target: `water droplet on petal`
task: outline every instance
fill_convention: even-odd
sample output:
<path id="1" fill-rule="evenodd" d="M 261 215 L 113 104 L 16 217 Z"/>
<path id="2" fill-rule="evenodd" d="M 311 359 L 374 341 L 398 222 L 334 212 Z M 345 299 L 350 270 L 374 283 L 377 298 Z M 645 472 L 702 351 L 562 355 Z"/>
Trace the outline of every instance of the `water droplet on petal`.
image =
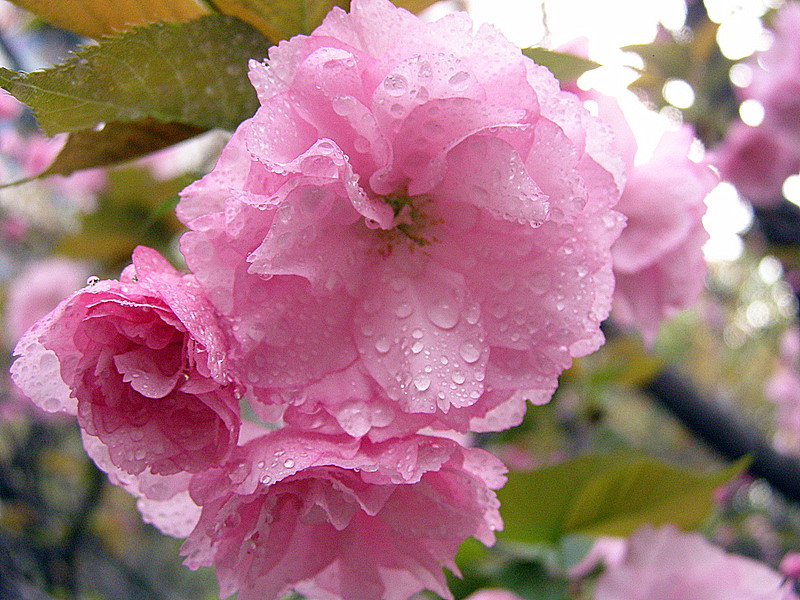
<path id="1" fill-rule="evenodd" d="M 424 348 L 424 343 L 420 341 L 416 341 L 411 345 L 411 349 L 412 353 L 417 354 L 423 350 Z"/>
<path id="2" fill-rule="evenodd" d="M 458 371 L 454 373 L 453 373 L 451 378 L 455 384 L 460 385 L 464 383 L 466 379 L 463 373 L 459 371 Z"/>
<path id="3" fill-rule="evenodd" d="M 414 384 L 417 390 L 421 392 L 427 390 L 430 386 L 431 383 L 429 375 L 421 374 L 414 377 Z"/>
<path id="4" fill-rule="evenodd" d="M 453 75 L 449 78 L 448 82 L 453 88 L 457 89 L 461 89 L 465 88 L 467 84 L 470 77 L 469 73 L 465 71 L 459 71 Z"/>
<path id="5" fill-rule="evenodd" d="M 384 354 L 388 353 L 391 347 L 391 340 L 385 336 L 381 336 L 375 343 L 375 348 L 379 353 Z"/>
<path id="6" fill-rule="evenodd" d="M 481 348 L 473 342 L 466 341 L 462 343 L 459 348 L 459 353 L 464 361 L 471 364 L 476 362 L 481 357 Z"/>
<path id="7" fill-rule="evenodd" d="M 356 100 L 351 96 L 337 96 L 332 101 L 332 107 L 335 113 L 341 116 L 345 116 L 352 113 L 356 107 Z"/>
<path id="8" fill-rule="evenodd" d="M 399 96 L 404 94 L 408 86 L 408 80 L 402 75 L 393 73 L 388 75 L 384 80 L 383 84 L 387 93 L 393 96 Z"/>
<path id="9" fill-rule="evenodd" d="M 100 278 L 96 276 L 90 276 L 86 281 L 86 285 L 91 286 L 93 286 L 100 282 Z"/>
<path id="10" fill-rule="evenodd" d="M 427 308 L 427 316 L 433 324 L 442 329 L 452 329 L 458 323 L 459 317 L 459 312 L 457 307 L 447 299 L 443 298 Z"/>
<path id="11" fill-rule="evenodd" d="M 292 458 L 287 458 L 283 463 L 284 468 L 289 469 L 293 468 L 295 464 L 295 462 Z"/>
<path id="12" fill-rule="evenodd" d="M 395 313 L 398 318 L 405 318 L 409 316 L 413 313 L 413 308 L 410 304 L 406 303 L 402 303 L 395 308 Z"/>

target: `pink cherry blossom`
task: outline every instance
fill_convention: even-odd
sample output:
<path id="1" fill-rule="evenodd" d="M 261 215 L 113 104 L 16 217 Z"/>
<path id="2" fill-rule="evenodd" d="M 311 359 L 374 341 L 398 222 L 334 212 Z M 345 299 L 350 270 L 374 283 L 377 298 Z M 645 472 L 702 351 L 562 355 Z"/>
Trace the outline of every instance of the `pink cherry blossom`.
<path id="1" fill-rule="evenodd" d="M 765 110 L 764 121 L 790 133 L 796 137 L 800 137 L 800 123 L 796 117 L 800 108 L 798 97 L 800 90 L 800 43 L 797 37 L 797 32 L 800 27 L 800 7 L 796 3 L 790 2 L 781 7 L 775 14 L 771 22 L 773 37 L 772 45 L 765 51 L 755 54 L 749 62 L 752 74 L 751 84 L 741 92 L 744 97 L 756 100 L 762 104 Z"/>
<path id="2" fill-rule="evenodd" d="M 214 313 L 192 276 L 179 274 L 155 251 L 141 246 L 134 251 L 133 264 L 124 271 L 120 280 L 100 281 L 73 294 L 29 330 L 18 343 L 14 353 L 20 356 L 11 368 L 16 383 L 41 409 L 77 413 L 82 430 L 106 444 L 112 464 L 133 475 L 148 470 L 158 476 L 184 471 L 195 472 L 224 460 L 238 436 L 238 402 L 225 370 L 226 341 Z"/>
<path id="3" fill-rule="evenodd" d="M 613 316 L 618 322 L 638 327 L 648 344 L 653 341 L 661 323 L 679 310 L 688 307 L 696 300 L 704 285 L 706 269 L 702 248 L 708 237 L 701 221 L 706 209 L 704 199 L 719 180 L 706 164 L 694 162 L 687 157 L 693 138 L 690 128 L 685 127 L 677 131 L 665 133 L 650 161 L 632 169 L 617 209 L 627 217 L 627 226 L 612 250 L 616 280 Z"/>
<path id="4" fill-rule="evenodd" d="M 554 76 L 525 57 L 491 26 L 477 28 L 460 12 L 429 24 L 384 0 L 354 0 L 350 14 L 335 8 L 310 36 L 298 36 L 271 49 L 269 62 L 251 64 L 251 78 L 262 104 L 254 117 L 240 125 L 211 173 L 185 190 L 177 213 L 190 230 L 181 241 L 186 260 L 217 309 L 224 315 L 233 337 L 232 358 L 252 400 L 266 403 L 347 369 L 358 369 L 372 379 L 396 417 L 426 415 L 455 429 L 508 427 L 522 416 L 522 401 L 511 390 L 528 390 L 527 398 L 546 403 L 572 357 L 594 351 L 603 341 L 598 325 L 608 315 L 613 284 L 610 250 L 623 222 L 613 209 L 623 179 L 621 159 L 611 151 L 608 129 L 588 114 L 574 96 L 560 91 Z M 370 396 L 351 400 L 369 404 L 376 396 L 369 384 Z"/>
<path id="5" fill-rule="evenodd" d="M 5 308 L 6 339 L 13 344 L 39 319 L 53 310 L 63 299 L 84 286 L 90 273 L 88 264 L 63 257 L 53 257 L 48 259 L 32 262 L 9 284 Z"/>
<path id="6" fill-rule="evenodd" d="M 773 206 L 781 200 L 781 189 L 786 178 L 800 170 L 800 142 L 780 128 L 765 123 L 755 128 L 740 122 L 735 122 L 729 127 L 724 140 L 714 151 L 714 163 L 719 169 L 722 178 L 733 184 L 744 197 L 755 205 L 765 207 Z"/>
<path id="7" fill-rule="evenodd" d="M 504 481 L 502 464 L 484 450 L 463 448 L 452 440 L 419 435 L 374 443 L 345 436 L 325 436 L 286 428 L 263 435 L 236 449 L 227 468 L 212 469 L 194 476 L 190 488 L 192 498 L 202 509 L 199 522 L 182 547 L 188 567 L 215 565 L 222 598 L 238 591 L 238 600 L 272 600 L 292 590 L 319 600 L 404 600 L 425 588 L 451 599 L 442 571 L 443 566 L 458 572 L 452 560 L 460 543 L 470 535 L 487 544 L 494 543 L 494 531 L 502 526 L 494 492 Z"/>
<path id="8" fill-rule="evenodd" d="M 595 590 L 595 600 L 798 600 L 782 576 L 764 564 L 744 557 L 726 553 L 708 542 L 699 534 L 679 532 L 675 527 L 667 526 L 659 529 L 647 527 L 640 529 L 630 538 L 625 558 L 620 564 L 611 566 L 599 577 Z"/>

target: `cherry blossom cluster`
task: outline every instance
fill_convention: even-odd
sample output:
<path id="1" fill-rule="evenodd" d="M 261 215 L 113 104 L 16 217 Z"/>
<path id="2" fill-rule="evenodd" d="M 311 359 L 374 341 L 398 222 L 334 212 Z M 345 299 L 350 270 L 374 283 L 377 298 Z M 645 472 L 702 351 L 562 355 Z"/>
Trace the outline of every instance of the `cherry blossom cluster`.
<path id="1" fill-rule="evenodd" d="M 800 107 L 798 96 L 800 89 L 800 43 L 796 33 L 800 25 L 800 6 L 790 1 L 777 11 L 772 23 L 773 42 L 769 49 L 756 54 L 748 65 L 753 79 L 741 92 L 742 99 L 757 102 L 763 109 L 763 121 L 753 127 L 738 120 L 730 126 L 723 142 L 717 150 L 717 163 L 724 178 L 734 184 L 743 196 L 758 206 L 772 206 L 780 201 L 782 186 L 786 178 L 800 172 L 800 128 L 796 115 Z"/>
<path id="2" fill-rule="evenodd" d="M 276 598 L 292 590 L 318 599 L 403 600 L 424 588 L 450 598 L 441 567 L 457 571 L 453 559 L 458 545 L 470 535 L 489 545 L 502 524 L 494 491 L 503 484 L 505 467 L 489 453 L 454 442 L 455 434 L 504 430 L 520 422 L 528 402 L 547 403 L 572 358 L 591 353 L 604 342 L 599 326 L 611 310 L 615 269 L 637 263 L 641 242 L 611 252 L 626 219 L 615 209 L 624 185 L 626 171 L 609 126 L 586 112 L 581 101 L 488 25 L 478 28 L 461 12 L 429 24 L 384 0 L 354 0 L 349 14 L 336 7 L 312 34 L 281 42 L 249 70 L 261 107 L 232 136 L 213 171 L 183 191 L 177 214 L 187 228 L 180 247 L 190 271 L 181 274 L 154 250 L 138 247 L 119 280 L 92 281 L 28 330 L 18 343 L 12 373 L 19 387 L 44 410 L 77 415 L 88 453 L 114 482 L 136 495 L 145 520 L 186 541 L 181 549 L 189 567 L 216 566 L 221 597 L 237 592 L 240 600 Z M 674 251 L 677 232 L 649 253 L 661 255 Z M 700 217 L 681 212 L 681 235 Z M 646 205 L 639 238 L 653 234 Z"/>

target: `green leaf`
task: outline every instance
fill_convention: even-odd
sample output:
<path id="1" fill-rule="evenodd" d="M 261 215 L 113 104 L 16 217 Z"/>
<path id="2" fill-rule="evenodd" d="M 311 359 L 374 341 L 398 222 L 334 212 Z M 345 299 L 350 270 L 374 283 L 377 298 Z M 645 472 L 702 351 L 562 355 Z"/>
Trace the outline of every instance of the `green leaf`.
<path id="1" fill-rule="evenodd" d="M 391 0 L 396 6 L 404 8 L 414 13 L 418 13 L 427 8 L 436 2 L 438 0 Z"/>
<path id="2" fill-rule="evenodd" d="M 565 578 L 552 575 L 539 563 L 530 562 L 528 563 L 516 563 L 509 566 L 500 574 L 499 581 L 502 587 L 507 589 L 525 600 L 569 600 L 569 583 Z"/>
<path id="3" fill-rule="evenodd" d="M 600 64 L 590 60 L 573 55 L 553 51 L 538 47 L 532 47 L 522 50 L 524 54 L 533 60 L 538 64 L 546 67 L 555 75 L 557 79 L 563 83 L 573 81 L 585 72 L 591 70 L 600 66 Z"/>
<path id="4" fill-rule="evenodd" d="M 275 43 L 283 39 L 287 39 L 295 35 L 311 33 L 321 22 L 334 5 L 347 9 L 349 5 L 349 0 L 211 0 L 214 7 L 225 14 L 232 15 L 248 23 L 257 29 Z"/>
<path id="5" fill-rule="evenodd" d="M 505 486 L 498 493 L 505 525 L 502 538 L 527 543 L 555 543 L 568 534 L 607 535 L 626 536 L 644 524 L 658 525 L 670 522 L 682 528 L 693 528 L 703 521 L 712 507 L 714 490 L 743 470 L 748 461 L 741 460 L 718 472 L 707 475 L 676 468 L 651 459 L 628 454 L 613 454 L 601 456 L 585 456 L 557 465 L 528 472 L 511 472 Z"/>
<path id="6" fill-rule="evenodd" d="M 148 119 L 142 121 L 127 123 L 108 123 L 101 131 L 90 130 L 71 133 L 66 143 L 52 163 L 39 177 L 46 177 L 52 175 L 68 175 L 76 170 L 111 165 L 134 159 L 193 137 L 203 132 L 201 128 L 175 123 L 161 123 Z"/>
<path id="7" fill-rule="evenodd" d="M 336 6 L 349 11 L 350 0 L 210 0 L 211 4 L 220 12 L 234 16 L 252 25 L 275 43 L 299 34 L 309 34 L 320 24 L 331 9 Z M 421 12 L 437 0 L 393 0 L 394 4 L 415 13 Z"/>
<path id="8" fill-rule="evenodd" d="M 82 50 L 63 64 L 46 70 L 23 74 L 0 68 L 0 86 L 33 109 L 39 124 L 47 135 L 90 129 L 105 122 L 137 122 L 147 118 L 166 123 L 179 123 L 201 128 L 234 128 L 243 120 L 253 114 L 258 105 L 255 93 L 247 78 L 248 59 L 266 57 L 269 43 L 262 35 L 237 19 L 221 15 L 211 15 L 185 23 L 161 23 L 139 27 L 119 35 L 103 39 L 100 43 Z"/>
<path id="9" fill-rule="evenodd" d="M 200 0 L 111 0 L 11 0 L 14 4 L 37 15 L 52 24 L 84 36 L 96 38 L 102 35 L 126 29 L 132 26 L 163 21 L 175 22 L 188 21 L 209 12 Z"/>

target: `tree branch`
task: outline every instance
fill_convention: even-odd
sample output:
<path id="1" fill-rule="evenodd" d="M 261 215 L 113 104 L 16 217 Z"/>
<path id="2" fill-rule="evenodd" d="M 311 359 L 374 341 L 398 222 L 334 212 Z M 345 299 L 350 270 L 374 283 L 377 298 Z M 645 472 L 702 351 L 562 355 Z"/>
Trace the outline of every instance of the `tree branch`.
<path id="1" fill-rule="evenodd" d="M 753 461 L 748 471 L 755 476 L 763 478 L 790 500 L 800 503 L 800 459 L 777 452 L 756 428 L 719 402 L 704 399 L 690 383 L 671 369 L 664 369 L 644 389 L 655 398 L 695 434 L 722 455 L 732 460 L 750 455 Z"/>

